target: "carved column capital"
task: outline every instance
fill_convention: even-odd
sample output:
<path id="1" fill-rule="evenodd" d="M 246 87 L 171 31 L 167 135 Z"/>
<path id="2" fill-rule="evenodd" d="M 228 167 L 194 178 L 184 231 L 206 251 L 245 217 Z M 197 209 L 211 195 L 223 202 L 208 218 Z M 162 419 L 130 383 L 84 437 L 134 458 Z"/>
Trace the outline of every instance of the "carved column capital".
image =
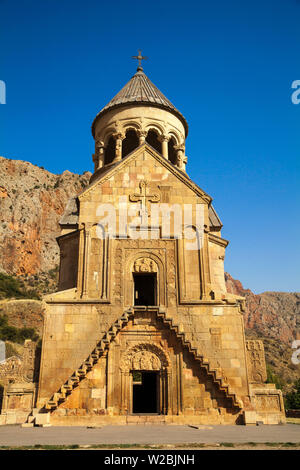
<path id="1" fill-rule="evenodd" d="M 183 171 L 185 171 L 185 167 L 187 162 L 187 158 L 185 155 L 185 148 L 184 144 L 180 144 L 176 146 L 174 146 L 174 148 L 177 152 L 177 159 L 176 163 L 177 167 Z"/>
<path id="2" fill-rule="evenodd" d="M 138 129 L 137 134 L 139 138 L 139 145 L 141 145 L 145 143 L 145 140 L 147 136 L 148 132 L 145 130 L 139 130 Z"/>
<path id="3" fill-rule="evenodd" d="M 158 136 L 158 140 L 161 142 L 167 142 L 169 141 L 171 136 L 170 136 L 166 134 L 162 134 Z"/>

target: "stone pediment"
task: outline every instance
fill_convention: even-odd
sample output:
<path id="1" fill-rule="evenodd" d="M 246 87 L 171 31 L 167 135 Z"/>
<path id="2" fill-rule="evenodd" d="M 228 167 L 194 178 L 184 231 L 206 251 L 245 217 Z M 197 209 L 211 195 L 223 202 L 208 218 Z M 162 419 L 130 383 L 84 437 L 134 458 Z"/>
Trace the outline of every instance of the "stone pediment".
<path id="1" fill-rule="evenodd" d="M 149 145 L 146 143 L 136 149 L 120 161 L 105 167 L 93 175 L 90 186 L 83 191 L 78 197 L 79 201 L 87 199 L 97 188 L 114 177 L 119 173 L 123 171 L 128 167 L 132 166 L 135 161 L 142 161 L 146 158 L 148 160 L 153 158 L 153 176 L 150 175 L 151 182 L 155 183 L 155 175 L 162 170 L 156 170 L 160 168 L 172 175 L 190 190 L 197 196 L 202 199 L 203 203 L 210 204 L 212 200 L 212 198 L 189 178 L 187 174 L 179 169 L 169 161 L 167 160 L 157 152 Z M 144 169 L 141 164 L 139 171 L 140 175 L 144 173 Z M 161 183 L 157 180 L 158 185 Z"/>

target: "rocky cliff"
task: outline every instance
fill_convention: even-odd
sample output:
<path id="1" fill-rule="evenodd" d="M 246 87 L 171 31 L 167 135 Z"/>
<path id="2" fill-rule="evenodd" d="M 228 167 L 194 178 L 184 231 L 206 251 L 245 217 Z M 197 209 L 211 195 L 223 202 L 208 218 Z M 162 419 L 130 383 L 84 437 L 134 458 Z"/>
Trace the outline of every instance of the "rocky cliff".
<path id="1" fill-rule="evenodd" d="M 66 171 L 59 175 L 52 174 L 43 168 L 24 161 L 8 159 L 0 156 L 0 271 L 10 274 L 21 275 L 35 275 L 57 268 L 59 250 L 55 239 L 59 234 L 58 222 L 70 197 L 77 194 L 88 184 L 91 173 L 87 172 L 82 175 L 79 175 Z"/>
<path id="2" fill-rule="evenodd" d="M 228 292 L 246 297 L 246 311 L 244 315 L 245 332 L 248 338 L 258 338 L 263 339 L 265 350 L 267 363 L 273 371 L 279 378 L 282 383 L 284 389 L 289 389 L 290 384 L 299 378 L 300 370 L 300 365 L 293 364 L 291 359 L 293 351 L 292 344 L 295 339 L 300 339 L 300 293 L 274 292 L 264 292 L 260 294 L 255 294 L 250 290 L 244 288 L 240 281 L 234 279 L 227 273 L 225 273 L 225 279 Z"/>
<path id="3" fill-rule="evenodd" d="M 260 294 L 254 294 L 250 289 L 244 289 L 240 281 L 234 279 L 226 272 L 225 277 L 227 291 L 245 297 L 246 301 L 246 312 L 244 316 L 246 330 L 255 330 L 257 334 L 275 339 L 290 345 L 292 341 L 297 338 L 297 332 L 300 333 L 300 293 L 274 292 L 264 292 Z"/>

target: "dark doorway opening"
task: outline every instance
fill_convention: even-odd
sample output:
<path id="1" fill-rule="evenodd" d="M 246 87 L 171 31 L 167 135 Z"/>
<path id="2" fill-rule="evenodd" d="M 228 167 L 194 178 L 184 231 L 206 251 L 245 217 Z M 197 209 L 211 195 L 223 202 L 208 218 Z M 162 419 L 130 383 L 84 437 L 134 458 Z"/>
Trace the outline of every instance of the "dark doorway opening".
<path id="1" fill-rule="evenodd" d="M 139 306 L 152 306 L 156 305 L 156 273 L 152 274 L 134 274 L 134 305 Z"/>
<path id="2" fill-rule="evenodd" d="M 158 413 L 159 381 L 158 372 L 154 371 L 134 371 L 133 374 L 133 413 Z"/>

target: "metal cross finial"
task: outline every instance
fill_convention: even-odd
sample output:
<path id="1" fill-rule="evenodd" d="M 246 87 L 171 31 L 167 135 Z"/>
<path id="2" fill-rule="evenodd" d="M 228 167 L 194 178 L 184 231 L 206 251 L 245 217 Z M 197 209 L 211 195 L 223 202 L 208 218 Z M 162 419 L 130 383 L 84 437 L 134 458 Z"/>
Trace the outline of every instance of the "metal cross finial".
<path id="1" fill-rule="evenodd" d="M 140 50 L 138 50 L 138 56 L 132 56 L 133 59 L 137 59 L 139 62 L 138 69 L 136 70 L 143 70 L 143 67 L 141 66 L 141 62 L 142 60 L 146 60 L 149 58 L 145 56 L 142 56 L 142 51 Z"/>

